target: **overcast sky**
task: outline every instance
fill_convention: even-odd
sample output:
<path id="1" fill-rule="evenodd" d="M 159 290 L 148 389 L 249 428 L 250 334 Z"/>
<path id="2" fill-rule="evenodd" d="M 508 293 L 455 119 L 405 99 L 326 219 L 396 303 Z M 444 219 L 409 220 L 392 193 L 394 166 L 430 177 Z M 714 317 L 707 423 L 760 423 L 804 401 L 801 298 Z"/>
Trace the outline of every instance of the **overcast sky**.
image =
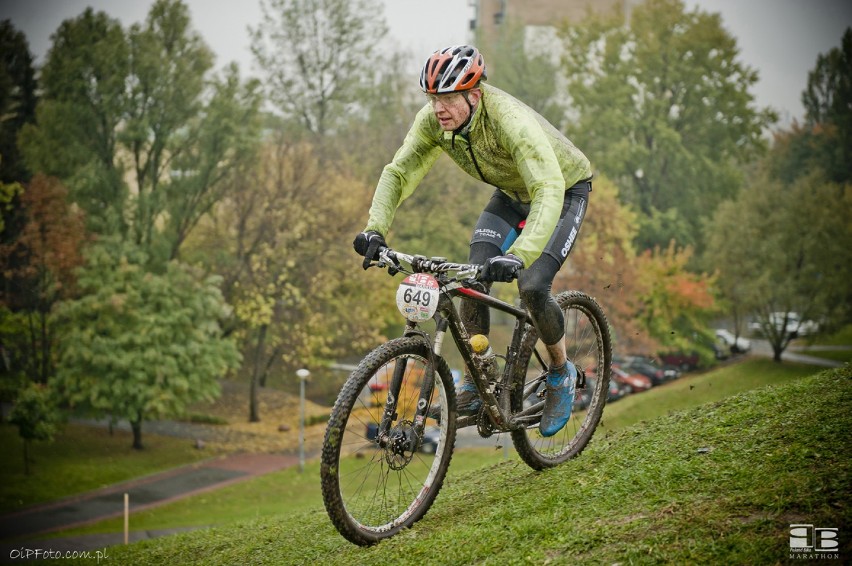
<path id="1" fill-rule="evenodd" d="M 684 0 L 688 8 L 721 13 L 724 26 L 737 38 L 741 61 L 758 72 L 761 81 L 752 89 L 758 104 L 775 108 L 781 115 L 784 127 L 794 118 L 801 119 L 804 112 L 801 102 L 801 94 L 807 84 L 807 73 L 814 67 L 817 56 L 839 45 L 844 30 L 852 25 L 852 0 Z M 467 0 L 383 0 L 392 38 L 396 46 L 411 53 L 413 75 L 421 62 L 437 47 L 470 41 L 468 23 L 472 13 Z M 11 19 L 17 29 L 25 33 L 37 63 L 41 63 L 51 43 L 50 36 L 63 20 L 80 15 L 87 5 L 117 18 L 126 26 L 144 20 L 153 0 L 0 0 L 0 19 Z M 190 8 L 193 25 L 217 55 L 217 64 L 237 61 L 245 74 L 253 72 L 247 28 L 258 24 L 261 19 L 260 0 L 184 0 Z"/>

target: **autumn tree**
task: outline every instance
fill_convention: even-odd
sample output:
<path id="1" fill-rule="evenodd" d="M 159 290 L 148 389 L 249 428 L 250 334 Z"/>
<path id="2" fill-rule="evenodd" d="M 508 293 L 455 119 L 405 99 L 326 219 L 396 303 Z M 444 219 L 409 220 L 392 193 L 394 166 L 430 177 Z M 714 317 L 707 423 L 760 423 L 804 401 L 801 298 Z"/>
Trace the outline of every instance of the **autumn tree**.
<path id="1" fill-rule="evenodd" d="M 710 320 L 718 311 L 713 292 L 714 282 L 712 278 L 690 271 L 687 267 L 693 252 L 691 248 L 678 248 L 672 241 L 666 249 L 644 250 L 638 258 L 637 270 L 644 289 L 639 296 L 639 307 L 635 314 L 641 321 L 648 333 L 666 349 L 676 351 L 703 351 L 705 360 L 711 360 L 710 345 L 715 340 L 708 329 Z"/>
<path id="2" fill-rule="evenodd" d="M 384 317 L 372 309 L 376 302 L 360 274 L 360 268 L 351 245 L 352 237 L 360 227 L 359 220 L 351 211 L 366 207 L 370 189 L 358 181 L 338 175 L 322 167 L 314 146 L 306 143 L 291 143 L 282 138 L 265 146 L 259 165 L 231 179 L 235 189 L 194 236 L 190 244 L 196 255 L 225 277 L 223 289 L 236 314 L 234 333 L 241 341 L 245 362 L 242 372 L 248 377 L 250 392 L 249 421 L 260 421 L 259 390 L 269 375 L 291 375 L 299 367 L 325 365 L 330 360 L 364 350 L 377 341 Z"/>
<path id="3" fill-rule="evenodd" d="M 48 316 L 52 307 L 58 300 L 71 296 L 75 278 L 74 270 L 82 264 L 81 249 L 84 243 L 84 222 L 81 212 L 68 205 L 66 188 L 56 179 L 37 174 L 27 185 L 20 197 L 22 213 L 26 220 L 17 238 L 7 244 L 0 244 L 0 280 L 3 284 L 0 290 L 0 305 L 11 333 L 2 336 L 2 340 L 30 380 L 46 384 L 53 371 L 52 347 L 54 342 L 54 332 Z M 18 319 L 17 324 L 10 319 Z"/>
<path id="4" fill-rule="evenodd" d="M 724 199 L 734 196 L 743 181 L 738 166 L 755 156 L 763 145 L 760 133 L 775 120 L 772 111 L 756 108 L 750 90 L 757 80 L 757 73 L 738 60 L 737 40 L 724 29 L 720 16 L 696 10 L 687 13 L 682 0 L 650 0 L 633 7 L 627 26 L 621 11 L 607 16 L 590 16 L 581 23 L 566 24 L 560 32 L 565 51 L 562 66 L 575 118 L 568 123 L 568 134 L 583 140 L 582 148 L 593 162 L 622 188 L 622 198 L 637 207 L 641 224 L 637 238 L 640 248 L 666 247 L 672 237 L 682 246 L 701 243 L 695 226 Z"/>

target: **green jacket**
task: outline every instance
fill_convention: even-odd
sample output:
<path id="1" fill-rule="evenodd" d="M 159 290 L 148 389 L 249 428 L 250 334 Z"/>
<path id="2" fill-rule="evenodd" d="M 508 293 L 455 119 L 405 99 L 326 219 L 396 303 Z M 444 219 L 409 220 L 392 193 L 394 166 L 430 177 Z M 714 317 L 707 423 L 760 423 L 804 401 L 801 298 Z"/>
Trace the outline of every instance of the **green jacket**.
<path id="1" fill-rule="evenodd" d="M 532 203 L 525 228 L 507 252 L 517 255 L 528 267 L 538 258 L 547 244 L 558 222 L 566 188 L 592 176 L 589 160 L 568 139 L 536 112 L 510 95 L 494 87 L 481 85 L 482 95 L 466 134 L 457 134 L 442 131 L 429 103 L 419 111 L 412 126 L 390 164 L 385 167 L 378 183 L 365 229 L 387 234 L 399 205 L 412 194 L 442 151 L 446 152 L 462 169 L 472 176 L 496 187 L 518 202 Z"/>

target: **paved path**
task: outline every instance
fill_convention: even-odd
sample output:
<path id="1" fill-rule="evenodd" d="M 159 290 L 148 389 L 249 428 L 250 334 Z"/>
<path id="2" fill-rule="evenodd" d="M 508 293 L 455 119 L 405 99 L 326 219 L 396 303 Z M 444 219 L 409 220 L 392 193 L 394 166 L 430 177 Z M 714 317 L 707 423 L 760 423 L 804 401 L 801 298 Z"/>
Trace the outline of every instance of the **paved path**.
<path id="1" fill-rule="evenodd" d="M 181 467 L 46 504 L 34 506 L 11 514 L 0 516 L 0 538 L 23 538 L 84 525 L 124 515 L 124 494 L 129 493 L 130 514 L 146 509 L 219 488 L 298 464 L 298 457 L 289 455 L 265 454 L 235 454 Z M 0 562 L 8 562 L 19 554 L 22 548 L 81 551 L 102 549 L 107 545 L 123 543 L 123 532 L 109 535 L 92 535 L 62 539 L 50 539 L 16 544 L 0 543 Z M 131 540 L 139 540 L 183 530 L 175 530 L 131 533 Z"/>
<path id="2" fill-rule="evenodd" d="M 826 367 L 840 367 L 845 364 L 839 361 L 813 356 L 806 355 L 808 351 L 835 351 L 852 349 L 852 346 L 825 346 L 821 347 L 815 346 L 810 347 L 796 344 L 792 344 L 786 348 L 781 357 L 782 361 L 786 361 L 797 362 Z M 773 351 L 768 341 L 760 339 L 754 339 L 752 342 L 752 353 L 764 357 L 773 357 Z"/>

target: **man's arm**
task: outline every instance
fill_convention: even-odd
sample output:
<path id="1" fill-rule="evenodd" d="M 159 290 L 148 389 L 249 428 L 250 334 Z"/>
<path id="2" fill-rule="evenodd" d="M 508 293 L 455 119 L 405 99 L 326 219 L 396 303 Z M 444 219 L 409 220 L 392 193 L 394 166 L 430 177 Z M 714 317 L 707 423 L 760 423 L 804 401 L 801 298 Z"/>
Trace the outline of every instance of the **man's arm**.
<path id="1" fill-rule="evenodd" d="M 386 236 L 394 218 L 395 212 L 399 205 L 413 193 L 440 154 L 441 149 L 429 134 L 430 129 L 428 123 L 429 117 L 433 114 L 431 109 L 427 104 L 417 115 L 401 146 L 394 156 L 392 162 L 385 166 L 378 183 L 369 213 L 369 219 L 365 229 L 375 231 Z"/>

